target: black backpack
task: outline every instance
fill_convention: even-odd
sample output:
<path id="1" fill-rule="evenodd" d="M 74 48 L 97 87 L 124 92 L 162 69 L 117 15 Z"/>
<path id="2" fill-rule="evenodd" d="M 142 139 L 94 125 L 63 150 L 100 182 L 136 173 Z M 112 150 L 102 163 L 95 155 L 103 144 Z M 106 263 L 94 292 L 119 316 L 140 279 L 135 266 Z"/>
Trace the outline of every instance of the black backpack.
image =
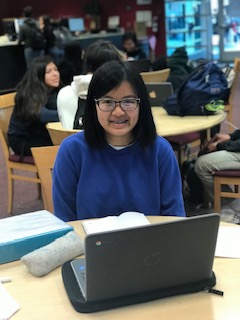
<path id="1" fill-rule="evenodd" d="M 84 116 L 86 104 L 86 100 L 82 99 L 79 96 L 78 101 L 78 108 L 76 112 L 74 121 L 73 125 L 73 129 L 78 129 L 83 130 L 84 128 Z"/>
<path id="2" fill-rule="evenodd" d="M 31 48 L 34 50 L 41 50 L 45 49 L 46 41 L 44 33 L 37 27 L 32 27 L 31 29 L 30 38 L 31 44 Z"/>
<path id="3" fill-rule="evenodd" d="M 186 115 L 207 115 L 215 113 L 214 104 L 215 100 L 222 105 L 228 99 L 229 93 L 228 84 L 225 73 L 213 62 L 207 62 L 197 67 L 187 78 L 175 93 L 171 95 L 164 101 L 163 106 L 167 113 L 171 115 L 185 116 Z M 208 110 L 206 109 L 206 105 L 212 104 L 213 102 L 213 107 Z"/>

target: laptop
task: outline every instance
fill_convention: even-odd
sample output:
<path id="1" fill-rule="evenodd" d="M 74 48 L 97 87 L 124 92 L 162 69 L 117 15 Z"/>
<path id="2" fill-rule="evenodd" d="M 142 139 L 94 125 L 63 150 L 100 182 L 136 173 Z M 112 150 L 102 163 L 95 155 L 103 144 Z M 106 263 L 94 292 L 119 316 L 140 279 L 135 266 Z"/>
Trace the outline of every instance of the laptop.
<path id="1" fill-rule="evenodd" d="M 145 84 L 149 95 L 149 98 L 151 107 L 158 106 L 162 106 L 165 99 L 172 94 L 173 94 L 173 90 L 172 83 L 170 82 L 159 82 L 157 83 L 153 82 L 151 83 L 147 83 Z"/>
<path id="2" fill-rule="evenodd" d="M 192 283 L 207 279 L 211 277 L 217 236 L 219 224 L 219 214 L 214 214 L 201 215 L 158 224 L 152 224 L 144 226 L 109 232 L 88 235 L 85 239 L 85 257 L 71 261 L 71 267 L 81 290 L 83 297 L 86 302 L 93 302 L 148 292 L 155 290 L 168 288 Z"/>

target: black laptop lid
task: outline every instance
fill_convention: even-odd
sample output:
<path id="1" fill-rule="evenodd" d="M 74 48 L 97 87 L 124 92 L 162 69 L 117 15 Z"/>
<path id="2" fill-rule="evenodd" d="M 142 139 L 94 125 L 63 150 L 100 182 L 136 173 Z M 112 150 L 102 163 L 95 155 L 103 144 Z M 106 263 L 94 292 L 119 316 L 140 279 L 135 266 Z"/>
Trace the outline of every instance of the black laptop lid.
<path id="1" fill-rule="evenodd" d="M 206 279 L 211 276 L 219 223 L 220 218 L 218 214 L 210 214 L 206 215 L 198 216 L 158 224 L 154 224 L 141 227 L 110 232 L 89 235 L 85 239 L 86 279 L 87 301 L 95 301 L 128 295 L 181 285 Z"/>

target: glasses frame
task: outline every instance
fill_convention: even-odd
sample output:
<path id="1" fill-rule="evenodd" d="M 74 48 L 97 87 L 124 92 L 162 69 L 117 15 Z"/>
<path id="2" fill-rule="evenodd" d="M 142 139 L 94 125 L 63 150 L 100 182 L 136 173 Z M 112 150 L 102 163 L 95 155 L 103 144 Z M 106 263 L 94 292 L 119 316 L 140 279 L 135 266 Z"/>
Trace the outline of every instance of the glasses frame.
<path id="1" fill-rule="evenodd" d="M 94 99 L 95 102 L 101 111 L 106 112 L 111 112 L 116 108 L 117 104 L 119 104 L 121 108 L 125 111 L 132 111 L 136 109 L 139 105 L 140 101 L 140 98 L 127 98 L 119 100 L 103 98 L 104 99 Z M 101 109 L 100 104 L 101 101 L 110 101 L 115 103 L 115 105 L 112 109 L 108 110 L 105 110 Z M 128 100 L 135 100 L 136 102 L 136 107 L 135 105 L 134 109 L 126 109 L 122 106 L 121 102 Z"/>

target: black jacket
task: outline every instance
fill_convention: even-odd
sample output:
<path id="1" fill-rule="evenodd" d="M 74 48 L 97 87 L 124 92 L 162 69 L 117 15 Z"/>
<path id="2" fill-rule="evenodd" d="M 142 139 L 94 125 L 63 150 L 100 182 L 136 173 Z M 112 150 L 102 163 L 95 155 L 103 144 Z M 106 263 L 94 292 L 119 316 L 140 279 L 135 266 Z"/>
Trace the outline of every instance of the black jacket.
<path id="1" fill-rule="evenodd" d="M 217 145 L 217 150 L 226 150 L 232 152 L 240 152 L 240 130 L 236 130 L 231 134 L 230 135 L 231 139 L 225 142 L 219 143 Z"/>

